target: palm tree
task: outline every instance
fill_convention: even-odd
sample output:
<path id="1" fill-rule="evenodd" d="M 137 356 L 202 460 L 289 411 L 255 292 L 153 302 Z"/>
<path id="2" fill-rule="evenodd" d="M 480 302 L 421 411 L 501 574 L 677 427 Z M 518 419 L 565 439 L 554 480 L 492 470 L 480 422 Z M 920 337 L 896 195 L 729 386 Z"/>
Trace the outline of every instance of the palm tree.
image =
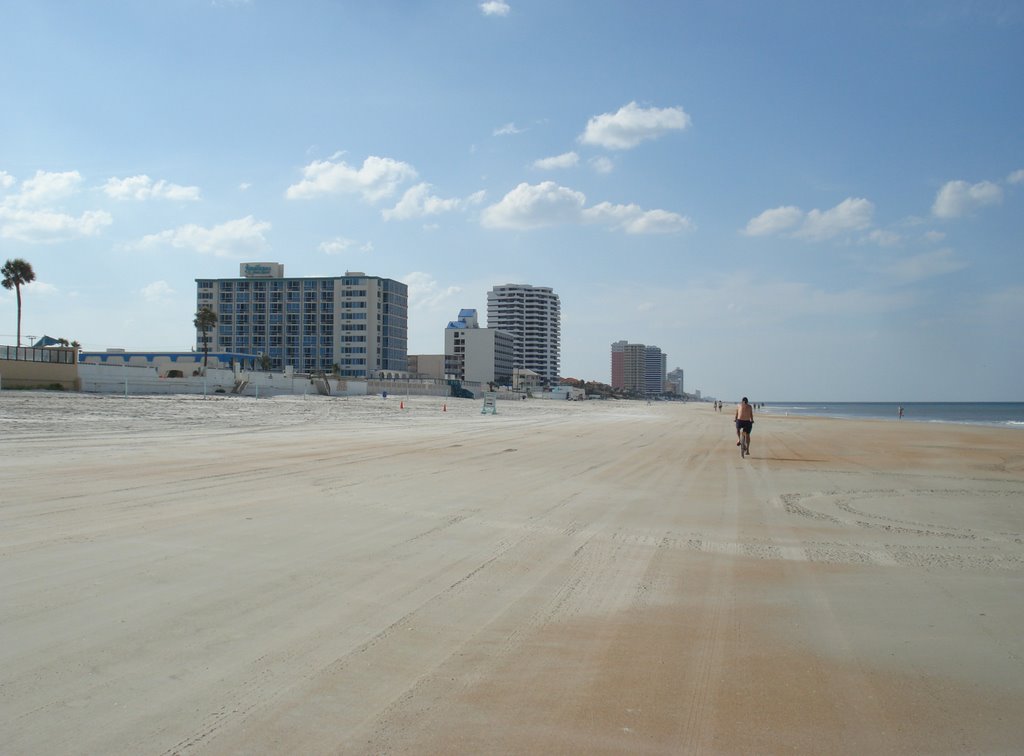
<path id="1" fill-rule="evenodd" d="M 213 311 L 209 305 L 203 305 L 197 312 L 194 319 L 194 325 L 202 334 L 204 357 L 203 367 L 206 371 L 209 347 L 209 341 L 207 337 L 207 332 L 216 325 L 218 318 L 217 313 Z"/>
<path id="2" fill-rule="evenodd" d="M 30 283 L 35 280 L 35 274 L 30 263 L 20 258 L 7 260 L 2 269 L 3 278 L 2 283 L 3 287 L 9 290 L 13 287 L 16 291 L 17 303 L 17 346 L 20 347 L 22 302 L 21 293 L 21 286 Z"/>

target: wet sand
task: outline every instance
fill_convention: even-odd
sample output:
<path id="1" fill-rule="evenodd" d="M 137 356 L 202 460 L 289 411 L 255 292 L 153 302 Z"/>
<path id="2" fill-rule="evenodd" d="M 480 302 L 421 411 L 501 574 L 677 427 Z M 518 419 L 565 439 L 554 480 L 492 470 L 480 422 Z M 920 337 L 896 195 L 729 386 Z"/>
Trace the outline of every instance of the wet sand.
<path id="1" fill-rule="evenodd" d="M 761 416 L 755 426 L 751 459 L 740 460 L 729 418 L 708 406 L 633 402 L 501 402 L 496 415 L 481 415 L 479 401 L 415 398 L 125 398 L 4 391 L 0 396 L 0 748 L 4 754 L 463 753 L 1006 753 L 1024 750 L 1024 431 L 936 424 Z"/>

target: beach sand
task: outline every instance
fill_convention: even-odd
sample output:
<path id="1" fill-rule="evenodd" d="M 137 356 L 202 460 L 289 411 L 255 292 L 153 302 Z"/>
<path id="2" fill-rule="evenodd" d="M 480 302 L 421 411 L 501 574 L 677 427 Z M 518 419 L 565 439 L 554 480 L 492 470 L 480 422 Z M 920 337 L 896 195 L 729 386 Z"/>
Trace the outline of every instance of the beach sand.
<path id="1" fill-rule="evenodd" d="M 1024 751 L 1024 431 L 951 425 L 758 416 L 750 459 L 740 460 L 730 417 L 704 405 L 632 402 L 501 402 L 496 415 L 482 415 L 480 401 L 415 398 L 131 398 L 4 391 L 0 396 L 0 747 L 3 754 L 655 753 L 1004 753 Z"/>

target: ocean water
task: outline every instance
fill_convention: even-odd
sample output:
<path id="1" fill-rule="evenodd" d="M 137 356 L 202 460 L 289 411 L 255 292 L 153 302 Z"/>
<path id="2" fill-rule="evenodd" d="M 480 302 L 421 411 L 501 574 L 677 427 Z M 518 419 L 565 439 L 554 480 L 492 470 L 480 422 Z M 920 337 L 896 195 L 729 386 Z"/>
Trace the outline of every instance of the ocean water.
<path id="1" fill-rule="evenodd" d="M 872 402 L 862 403 L 840 402 L 766 402 L 763 407 L 754 411 L 770 415 L 800 415 L 858 419 L 881 419 L 898 421 L 898 407 L 904 407 L 903 421 L 956 423 L 1024 428 L 1024 402 L 953 402 L 949 403 L 929 402 Z"/>

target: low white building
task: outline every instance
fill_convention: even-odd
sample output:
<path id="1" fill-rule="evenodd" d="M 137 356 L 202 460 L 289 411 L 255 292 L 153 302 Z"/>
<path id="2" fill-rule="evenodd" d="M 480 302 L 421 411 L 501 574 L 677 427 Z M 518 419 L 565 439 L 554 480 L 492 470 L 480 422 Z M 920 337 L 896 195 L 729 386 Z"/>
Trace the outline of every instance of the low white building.
<path id="1" fill-rule="evenodd" d="M 480 327 L 476 309 L 462 309 L 457 320 L 449 322 L 445 330 L 445 376 L 459 381 L 511 385 L 513 370 L 513 335 L 497 329 Z"/>

